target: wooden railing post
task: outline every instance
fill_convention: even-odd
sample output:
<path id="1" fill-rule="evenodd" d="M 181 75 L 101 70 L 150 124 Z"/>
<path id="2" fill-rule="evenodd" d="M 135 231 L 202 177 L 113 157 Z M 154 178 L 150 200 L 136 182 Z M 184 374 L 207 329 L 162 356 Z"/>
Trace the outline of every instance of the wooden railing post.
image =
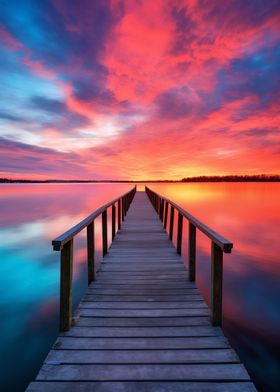
<path id="1" fill-rule="evenodd" d="M 122 210 L 121 208 L 122 212 L 122 221 L 124 221 L 125 213 L 125 207 L 124 196 L 122 199 Z"/>
<path id="2" fill-rule="evenodd" d="M 114 238 L 116 233 L 116 208 L 114 204 L 112 206 L 112 242 Z"/>
<path id="3" fill-rule="evenodd" d="M 121 227 L 121 201 L 119 198 L 118 203 L 118 229 L 122 228 Z"/>
<path id="4" fill-rule="evenodd" d="M 124 218 L 126 215 L 126 197 L 123 198 L 124 208 Z"/>
<path id="5" fill-rule="evenodd" d="M 165 203 L 164 199 L 161 199 L 160 208 L 160 218 L 163 223 L 164 209 L 164 201 Z"/>
<path id="6" fill-rule="evenodd" d="M 93 280 L 94 282 L 96 277 L 95 272 L 95 255 L 94 236 L 94 221 L 87 226 L 87 250 L 88 270 L 88 284 L 90 284 Z"/>
<path id="7" fill-rule="evenodd" d="M 102 213 L 102 234 L 103 252 L 103 256 L 105 256 L 107 254 L 108 248 L 107 229 L 107 209 L 105 209 Z"/>
<path id="8" fill-rule="evenodd" d="M 211 321 L 213 325 L 218 326 L 222 324 L 222 289 L 223 267 L 223 250 L 212 240 L 211 247 Z"/>
<path id="9" fill-rule="evenodd" d="M 182 250 L 182 240 L 183 222 L 183 218 L 182 214 L 178 212 L 178 224 L 177 241 L 177 253 L 180 254 L 181 254 Z"/>
<path id="10" fill-rule="evenodd" d="M 182 254 L 183 217 L 187 218 L 189 223 L 188 246 L 189 280 L 194 282 L 196 278 L 196 231 L 199 230 L 212 240 L 211 249 L 211 321 L 213 325 L 222 325 L 222 296 L 223 274 L 223 253 L 230 253 L 234 244 L 217 233 L 179 206 L 170 200 L 146 187 L 146 192 L 150 200 L 164 225 L 165 229 L 167 226 L 169 204 L 170 206 L 169 239 L 173 240 L 174 222 L 175 209 L 178 213 L 177 249 L 178 254 Z"/>
<path id="11" fill-rule="evenodd" d="M 73 239 L 71 239 L 66 243 L 65 243 L 61 251 L 61 261 L 60 284 L 60 331 L 67 331 L 71 328 L 72 322 L 72 285 L 73 263 Z"/>
<path id="12" fill-rule="evenodd" d="M 195 281 L 196 267 L 196 228 L 190 221 L 189 223 L 189 235 L 188 252 L 189 272 L 189 280 L 191 281 Z"/>
<path id="13" fill-rule="evenodd" d="M 166 200 L 165 207 L 164 222 L 164 227 L 166 230 L 167 226 L 168 212 L 168 208 L 169 204 Z"/>
<path id="14" fill-rule="evenodd" d="M 171 206 L 170 217 L 170 221 L 169 234 L 169 238 L 172 242 L 173 237 L 173 233 L 174 221 L 174 208 L 175 207 Z"/>
<path id="15" fill-rule="evenodd" d="M 108 251 L 108 233 L 107 210 L 112 205 L 112 238 L 113 240 L 116 233 L 116 204 L 118 201 L 118 229 L 121 225 L 121 219 L 124 219 L 124 214 L 128 209 L 136 192 L 136 187 L 135 187 L 119 198 L 114 199 L 110 202 L 99 208 L 76 225 L 59 236 L 52 240 L 53 250 L 61 252 L 60 257 L 61 261 L 60 268 L 60 316 L 59 325 L 60 331 L 68 331 L 72 325 L 72 286 L 73 264 L 73 249 L 74 237 L 82 230 L 86 227 L 87 233 L 87 253 L 88 275 L 88 284 L 95 280 L 95 247 L 94 224 L 94 220 L 102 214 L 102 234 L 103 256 L 105 256 Z"/>

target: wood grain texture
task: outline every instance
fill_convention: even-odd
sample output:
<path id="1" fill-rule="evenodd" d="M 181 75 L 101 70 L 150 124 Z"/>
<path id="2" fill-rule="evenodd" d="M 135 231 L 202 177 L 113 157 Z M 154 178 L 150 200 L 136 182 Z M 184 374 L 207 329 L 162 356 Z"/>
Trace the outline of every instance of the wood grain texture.
<path id="1" fill-rule="evenodd" d="M 94 221 L 87 226 L 87 251 L 88 271 L 88 284 L 89 284 L 94 281 L 95 281 L 96 277 L 95 266 L 95 244 L 94 237 L 95 239 L 94 230 Z"/>
<path id="2" fill-rule="evenodd" d="M 60 275 L 60 331 L 65 331 L 70 329 L 72 321 L 72 285 L 73 263 L 73 238 L 64 245 L 64 246 L 61 252 L 61 261 L 60 266 L 61 270 Z"/>
<path id="3" fill-rule="evenodd" d="M 44 364 L 41 369 L 36 380 L 63 380 L 67 381 L 76 380 L 83 380 L 98 381 L 102 379 L 109 381 L 128 380 L 126 381 L 173 380 L 187 380 L 191 381 L 198 380 L 225 380 L 248 381 L 249 377 L 244 367 L 240 364 L 144 364 L 138 366 L 127 364 L 123 365 L 115 364 L 106 364 L 96 365 L 88 364 L 50 365 Z"/>
<path id="4" fill-rule="evenodd" d="M 75 312 L 73 327 L 69 331 L 61 333 L 45 361 L 35 381 L 29 385 L 27 392 L 69 391 L 128 392 L 181 392 L 186 391 L 251 392 L 256 391 L 245 368 L 225 337 L 220 327 L 212 326 L 210 322 L 210 312 L 194 282 L 188 280 L 189 275 L 180 257 L 165 231 L 162 223 L 145 194 L 138 192 L 126 214 L 119 209 L 119 204 L 126 210 L 130 202 L 129 198 L 118 204 L 117 223 L 121 223 L 121 227 L 103 260 L 96 275 L 96 281 L 90 284 L 83 298 Z M 162 200 L 157 200 L 156 209 L 161 210 L 161 218 L 167 227 L 166 221 L 167 209 L 164 216 Z M 170 214 L 174 217 L 171 205 Z"/>
<path id="5" fill-rule="evenodd" d="M 137 364 L 148 363 L 215 363 L 240 363 L 239 359 L 236 354 L 232 349 L 218 349 L 214 350 L 208 349 L 193 350 L 191 349 L 187 350 L 181 349 L 183 350 L 120 350 L 122 351 L 113 350 L 51 350 L 46 360 L 46 365 L 52 361 L 60 363 L 75 363 L 79 364 L 86 363 L 96 364 L 107 363 L 133 363 Z"/>
<path id="6" fill-rule="evenodd" d="M 26 392 L 97 392 L 159 392 L 184 392 L 188 391 L 197 392 L 256 392 L 254 385 L 250 382 L 185 382 L 187 381 L 173 382 L 164 381 L 156 382 L 140 382 L 142 383 L 134 382 L 111 382 L 105 381 L 91 382 L 93 381 L 85 382 L 39 382 L 41 381 L 31 383 Z"/>

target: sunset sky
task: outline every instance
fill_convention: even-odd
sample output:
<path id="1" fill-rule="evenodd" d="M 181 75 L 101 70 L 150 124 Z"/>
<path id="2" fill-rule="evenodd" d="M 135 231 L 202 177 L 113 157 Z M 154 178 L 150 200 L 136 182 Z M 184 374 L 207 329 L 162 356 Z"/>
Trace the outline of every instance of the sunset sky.
<path id="1" fill-rule="evenodd" d="M 280 0 L 200 0 L 1 0 L 0 7 L 0 177 L 50 179 L 180 179 L 187 176 L 235 174 L 280 173 Z"/>

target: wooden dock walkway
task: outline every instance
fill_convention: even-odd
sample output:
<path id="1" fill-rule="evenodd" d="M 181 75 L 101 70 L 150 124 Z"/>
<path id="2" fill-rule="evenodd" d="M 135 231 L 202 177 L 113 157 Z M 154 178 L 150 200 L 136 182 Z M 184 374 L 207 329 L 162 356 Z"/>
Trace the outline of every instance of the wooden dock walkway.
<path id="1" fill-rule="evenodd" d="M 69 392 L 73 391 L 86 392 L 140 392 L 227 391 L 231 392 L 256 391 L 245 368 L 225 337 L 220 327 L 211 325 L 209 318 L 209 310 L 194 282 L 189 282 L 186 268 L 172 243 L 145 192 L 136 192 L 127 215 L 108 252 L 102 262 L 95 281 L 90 284 L 75 314 L 75 325 L 67 332 L 61 333 L 45 361 L 35 381 L 29 385 L 27 392 Z"/>

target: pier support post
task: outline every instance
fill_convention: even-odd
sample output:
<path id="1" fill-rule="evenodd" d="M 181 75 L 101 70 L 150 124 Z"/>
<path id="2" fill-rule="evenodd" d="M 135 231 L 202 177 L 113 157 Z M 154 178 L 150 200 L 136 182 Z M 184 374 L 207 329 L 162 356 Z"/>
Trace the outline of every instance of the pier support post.
<path id="1" fill-rule="evenodd" d="M 181 213 L 179 211 L 178 214 L 178 226 L 177 243 L 177 253 L 180 254 L 182 253 L 182 240 L 183 222 L 183 217 Z"/>
<path id="2" fill-rule="evenodd" d="M 118 203 L 118 231 L 121 227 L 121 201 L 119 198 Z"/>
<path id="3" fill-rule="evenodd" d="M 112 242 L 114 238 L 116 233 L 116 209 L 115 205 L 112 205 Z"/>
<path id="4" fill-rule="evenodd" d="M 168 210 L 169 204 L 166 200 L 165 207 L 164 222 L 164 227 L 166 230 L 167 226 L 168 212 Z"/>
<path id="5" fill-rule="evenodd" d="M 188 251 L 189 271 L 189 280 L 191 281 L 195 281 L 196 267 L 196 228 L 190 221 L 189 223 L 189 236 Z"/>
<path id="6" fill-rule="evenodd" d="M 222 325 L 222 289 L 223 267 L 223 252 L 221 248 L 212 240 L 211 247 L 211 321 L 213 325 L 218 326 Z"/>
<path id="7" fill-rule="evenodd" d="M 122 212 L 122 221 L 124 221 L 125 213 L 125 202 L 123 197 L 122 200 L 122 210 L 121 208 Z"/>
<path id="8" fill-rule="evenodd" d="M 88 269 L 88 284 L 89 284 L 96 279 L 95 270 L 95 255 L 94 236 L 94 221 L 87 226 L 87 249 Z"/>
<path id="9" fill-rule="evenodd" d="M 171 206 L 170 215 L 170 221 L 169 234 L 169 238 L 172 242 L 173 237 L 173 233 L 174 221 L 174 208 L 175 207 Z"/>
<path id="10" fill-rule="evenodd" d="M 104 210 L 102 214 L 102 234 L 103 252 L 103 256 L 105 256 L 107 254 L 108 248 L 107 229 L 107 209 Z"/>
<path id="11" fill-rule="evenodd" d="M 61 251 L 61 261 L 60 284 L 60 331 L 67 331 L 71 328 L 72 322 L 72 284 L 73 262 L 73 238 L 64 245 Z"/>
<path id="12" fill-rule="evenodd" d="M 164 199 L 161 199 L 160 206 L 160 218 L 163 223 L 164 220 L 164 203 L 165 203 Z"/>

